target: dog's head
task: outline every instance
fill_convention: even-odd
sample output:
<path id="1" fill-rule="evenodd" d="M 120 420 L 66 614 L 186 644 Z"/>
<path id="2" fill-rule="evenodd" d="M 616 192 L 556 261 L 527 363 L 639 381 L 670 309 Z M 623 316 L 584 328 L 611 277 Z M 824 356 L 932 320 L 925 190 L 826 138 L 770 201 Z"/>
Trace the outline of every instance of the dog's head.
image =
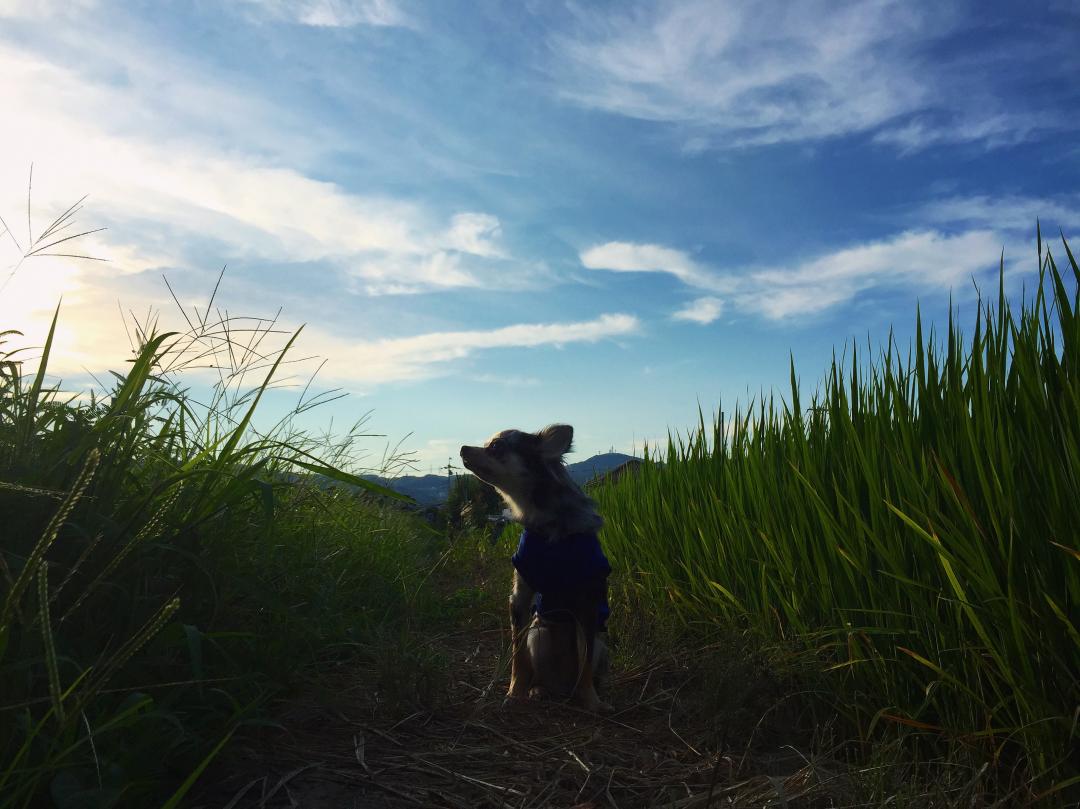
<path id="1" fill-rule="evenodd" d="M 571 477 L 562 457 L 570 451 L 574 430 L 570 425 L 555 424 L 533 433 L 510 429 L 496 434 L 481 447 L 463 446 L 460 453 L 464 466 L 479 478 L 496 488 L 510 507 L 514 519 L 526 526 L 553 539 L 573 534 L 599 531 L 603 523 L 595 508 L 595 503 L 585 495 Z"/>
<path id="2" fill-rule="evenodd" d="M 481 447 L 463 446 L 460 452 L 464 466 L 481 479 L 505 494 L 511 500 L 517 502 L 527 499 L 539 484 L 551 480 L 557 469 L 562 466 L 562 456 L 570 450 L 574 429 L 568 425 L 551 425 L 534 434 L 513 429 L 504 430 L 496 434 Z"/>

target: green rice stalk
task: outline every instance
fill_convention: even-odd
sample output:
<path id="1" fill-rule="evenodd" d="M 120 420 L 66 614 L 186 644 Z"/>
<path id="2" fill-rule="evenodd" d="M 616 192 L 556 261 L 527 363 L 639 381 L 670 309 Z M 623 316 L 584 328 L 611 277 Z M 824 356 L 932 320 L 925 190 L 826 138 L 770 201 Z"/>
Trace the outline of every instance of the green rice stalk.
<path id="1" fill-rule="evenodd" d="M 1077 544 L 1080 480 L 1080 268 L 1067 244 L 1064 272 L 1040 240 L 1038 286 L 1017 308 L 1007 302 L 1001 260 L 996 301 L 979 299 L 970 338 L 951 314 L 945 329 L 928 328 L 917 308 L 912 347 L 901 351 L 891 333 L 879 353 L 852 346 L 828 366 L 818 389 L 805 394 L 791 362 L 788 402 L 767 397 L 716 416 L 685 436 L 670 434 L 666 448 L 651 448 L 638 472 L 601 487 L 595 493 L 606 519 L 604 542 L 618 570 L 622 596 L 666 613 L 689 628 L 738 620 L 796 647 L 823 669 L 866 738 L 888 721 L 984 748 L 999 762 L 1021 762 L 1033 779 L 1065 779 L 1080 743 L 1075 713 L 1080 700 L 1080 549 Z"/>

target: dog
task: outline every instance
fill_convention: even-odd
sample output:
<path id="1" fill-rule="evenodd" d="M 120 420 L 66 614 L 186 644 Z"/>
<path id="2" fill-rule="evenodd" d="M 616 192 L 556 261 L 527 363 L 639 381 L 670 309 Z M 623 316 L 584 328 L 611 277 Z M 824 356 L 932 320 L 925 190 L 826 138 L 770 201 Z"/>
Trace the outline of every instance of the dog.
<path id="1" fill-rule="evenodd" d="M 517 551 L 512 558 L 514 569 L 510 613 L 513 642 L 508 699 L 553 696 L 568 697 L 581 708 L 593 712 L 609 712 L 611 707 L 599 700 L 594 683 L 608 668 L 608 653 L 604 630 L 609 611 L 607 600 L 607 579 L 611 569 L 597 538 L 603 522 L 593 502 L 571 478 L 563 460 L 572 445 L 573 427 L 557 423 L 534 433 L 511 429 L 496 433 L 483 447 L 461 446 L 460 454 L 464 467 L 496 489 L 508 505 L 512 519 L 524 527 Z"/>

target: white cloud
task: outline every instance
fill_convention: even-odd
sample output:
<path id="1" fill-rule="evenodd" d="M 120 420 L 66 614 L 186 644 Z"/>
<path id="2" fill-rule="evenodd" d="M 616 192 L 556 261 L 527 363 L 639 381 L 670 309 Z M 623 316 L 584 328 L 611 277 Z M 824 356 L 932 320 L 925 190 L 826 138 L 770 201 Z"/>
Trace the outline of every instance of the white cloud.
<path id="1" fill-rule="evenodd" d="M 80 13 L 95 8 L 98 4 L 98 0 L 0 0 L 0 18 L 21 18 L 41 20 L 59 16 L 75 16 Z"/>
<path id="2" fill-rule="evenodd" d="M 705 325 L 713 322 L 721 316 L 725 304 L 721 299 L 713 297 L 702 297 L 693 301 L 672 315 L 673 319 L 693 322 Z"/>
<path id="3" fill-rule="evenodd" d="M 500 219 L 490 214 L 471 212 L 455 214 L 451 220 L 451 224 L 445 236 L 445 243 L 447 248 L 483 257 L 502 257 L 503 253 L 495 242 L 501 235 Z"/>
<path id="4" fill-rule="evenodd" d="M 641 329 L 638 319 L 630 314 L 615 313 L 602 315 L 590 321 L 559 323 L 517 324 L 496 329 L 426 333 L 409 337 L 360 342 L 346 339 L 314 329 L 306 330 L 301 339 L 303 350 L 331 358 L 320 376 L 325 381 L 346 385 L 373 385 L 387 382 L 423 379 L 445 373 L 447 364 L 464 359 L 480 351 L 508 348 L 558 347 L 573 343 L 591 343 L 610 338 L 635 334 Z"/>
<path id="5" fill-rule="evenodd" d="M 908 231 L 889 238 L 845 248 L 787 266 L 742 268 L 721 274 L 695 264 L 689 272 L 684 252 L 660 246 L 611 243 L 581 254 L 586 267 L 619 271 L 670 272 L 690 287 L 710 291 L 721 288 L 728 292 L 728 300 L 739 309 L 775 319 L 818 313 L 846 301 L 871 288 L 898 286 L 948 288 L 996 265 L 1003 240 L 997 232 L 987 229 L 970 230 L 953 235 L 927 228 Z M 708 324 L 722 312 L 722 301 L 706 296 L 674 315 L 679 318 Z"/>
<path id="6" fill-rule="evenodd" d="M 343 28 L 364 25 L 385 27 L 409 25 L 409 19 L 394 0 L 242 0 L 254 12 L 270 19 L 291 22 L 314 27 Z"/>
<path id="7" fill-rule="evenodd" d="M 72 72 L 0 44 L 0 108 L 18 110 L 18 125 L 0 129 L 0 153 L 7 168 L 0 184 L 0 210 L 9 211 L 25 205 L 24 171 L 36 159 L 36 200 L 59 200 L 59 187 L 91 191 L 97 214 L 119 219 L 134 216 L 202 237 L 217 239 L 245 255 L 306 262 L 371 251 L 422 256 L 430 252 L 437 234 L 425 232 L 424 213 L 412 205 L 385 199 L 359 197 L 330 182 L 310 179 L 297 171 L 267 163 L 259 159 L 186 141 L 182 137 L 160 138 L 134 125 L 121 132 L 111 131 L 108 121 L 126 120 L 139 100 L 109 85 L 86 81 Z M 111 111 L 104 121 L 101 109 Z"/>
<path id="8" fill-rule="evenodd" d="M 34 201 L 55 204 L 77 193 L 90 192 L 95 216 L 114 227 L 98 239 L 114 248 L 114 232 L 136 233 L 143 244 L 157 242 L 153 252 L 165 265 L 183 266 L 185 246 L 216 251 L 212 260 L 312 264 L 338 269 L 354 279 L 353 289 L 378 294 L 440 290 L 465 286 L 515 287 L 540 274 L 538 269 L 512 261 L 502 244 L 500 219 L 490 213 L 470 211 L 450 215 L 449 221 L 417 203 L 379 196 L 354 194 L 331 181 L 312 178 L 285 163 L 299 148 L 288 124 L 277 142 L 277 112 L 242 89 L 232 91 L 222 77 L 189 71 L 186 63 L 173 64 L 169 55 L 126 54 L 124 60 L 132 78 L 119 84 L 100 79 L 117 66 L 113 57 L 93 52 L 92 78 L 0 41 L 0 108 L 19 111 L 15 125 L 0 128 L 0 215 L 24 217 L 27 168 L 35 163 Z M 36 216 L 49 216 L 48 204 L 35 206 Z M 254 154 L 236 147 L 256 143 Z M 467 268 L 460 256 L 476 257 Z M 120 250 L 110 249 L 105 254 L 115 259 Z M 220 109 L 236 113 L 222 119 Z"/>
<path id="9" fill-rule="evenodd" d="M 682 251 L 656 244 L 621 242 L 607 242 L 582 251 L 579 256 L 582 265 L 589 269 L 622 272 L 660 272 L 673 275 L 687 285 L 720 292 L 730 291 L 733 287 L 732 279 L 717 275 L 702 267 Z"/>
<path id="10" fill-rule="evenodd" d="M 483 384 L 495 384 L 506 387 L 537 387 L 542 383 L 538 377 L 515 375 L 475 374 L 469 378 L 473 381 Z"/>
<path id="11" fill-rule="evenodd" d="M 1020 114 L 1001 112 L 973 120 L 935 120 L 925 117 L 917 117 L 898 125 L 888 125 L 872 136 L 875 142 L 895 146 L 903 155 L 944 143 L 983 143 L 988 149 L 1014 145 L 1028 140 L 1042 131 L 1056 129 L 1059 124 L 1055 116 L 1027 111 Z"/>
<path id="12" fill-rule="evenodd" d="M 372 296 L 413 294 L 440 289 L 482 286 L 481 280 L 461 266 L 461 259 L 458 254 L 445 251 L 437 251 L 423 257 L 385 255 L 379 258 L 361 261 L 348 269 L 353 281 L 353 289 Z"/>
<path id="13" fill-rule="evenodd" d="M 25 265 L 0 295 L 4 326 L 40 333 L 62 291 L 66 294 L 66 323 L 89 325 L 102 301 L 112 310 L 118 297 L 131 301 L 121 276 L 158 268 L 188 267 L 190 252 L 210 254 L 212 263 L 231 261 L 293 263 L 311 280 L 321 281 L 332 267 L 348 275 L 356 291 L 384 294 L 519 283 L 518 272 L 506 272 L 505 257 L 496 243 L 500 230 L 497 217 L 475 211 L 455 216 L 446 224 L 419 205 L 386 198 L 361 196 L 266 158 L 220 147 L 199 136 L 202 103 L 193 103 L 191 115 L 162 110 L 161 119 L 173 121 L 171 132 L 140 108 L 155 105 L 154 91 L 252 115 L 255 130 L 272 113 L 242 94 L 233 99 L 226 87 L 210 87 L 206 76 L 176 70 L 171 78 L 146 66 L 154 81 L 119 85 L 91 79 L 15 47 L 0 42 L 0 108 L 19 111 L 11 126 L 0 127 L 0 213 L 25 243 L 27 171 L 34 163 L 33 216 L 38 231 L 82 193 L 90 192 L 89 212 L 80 222 L 91 228 L 108 224 L 110 229 L 78 244 L 80 253 L 111 259 L 105 267 L 74 261 L 36 260 Z M 13 244 L 5 237 L 0 256 L 0 284 L 15 261 Z M 465 268 L 462 255 L 473 255 L 480 264 Z"/>
<path id="14" fill-rule="evenodd" d="M 919 288 L 946 288 L 969 279 L 997 264 L 1002 241 L 999 235 L 989 230 L 971 231 L 956 235 L 946 235 L 934 230 L 906 232 L 890 238 L 839 250 L 790 267 L 759 269 L 750 273 L 744 290 L 736 299 L 742 308 L 776 319 L 819 312 L 853 298 L 860 292 L 877 287 L 894 287 L 904 285 Z"/>
<path id="15" fill-rule="evenodd" d="M 754 279 L 768 283 L 779 281 L 789 284 L 858 280 L 869 278 L 904 280 L 945 285 L 968 276 L 973 265 L 985 265 L 988 259 L 986 254 L 965 260 L 963 256 L 984 251 L 990 245 L 999 245 L 990 259 L 995 263 L 1000 241 L 993 232 L 983 230 L 948 236 L 931 230 L 905 232 L 889 238 L 838 250 L 790 268 L 760 270 L 753 273 Z"/>
<path id="16" fill-rule="evenodd" d="M 1048 70 L 1059 78 L 1066 68 L 1048 67 L 1022 42 L 965 60 L 953 57 L 945 69 L 933 67 L 925 52 L 972 23 L 958 9 L 881 0 L 863 2 L 748 0 L 718 4 L 710 0 L 677 0 L 673 2 L 625 4 L 618 13 L 581 6 L 573 35 L 558 35 L 552 40 L 557 61 L 553 70 L 561 95 L 576 103 L 636 118 L 677 123 L 691 134 L 681 140 L 692 153 L 708 144 L 720 148 L 803 141 L 882 130 L 876 138 L 907 152 L 940 142 L 979 142 L 992 147 L 1026 139 L 1039 129 L 1062 126 L 1060 118 L 1025 107 L 1026 99 L 1003 101 L 1003 83 L 988 78 L 1015 74 L 1023 65 L 1043 79 Z"/>
<path id="17" fill-rule="evenodd" d="M 0 108 L 18 113 L 0 131 L 0 212 L 25 248 L 27 172 L 34 165 L 32 212 L 35 233 L 84 192 L 92 196 L 78 226 L 110 228 L 78 242 L 76 252 L 109 259 L 107 264 L 57 258 L 33 258 L 8 279 L 19 252 L 5 234 L 0 244 L 0 327 L 23 330 L 28 344 L 41 344 L 57 300 L 64 299 L 53 367 L 65 375 L 121 365 L 128 348 L 116 303 L 142 311 L 173 306 L 163 285 L 137 280 L 140 273 L 167 268 L 173 281 L 225 263 L 295 267 L 288 287 L 278 298 L 293 301 L 347 282 L 356 293 L 393 294 L 481 286 L 506 288 L 525 283 L 539 271 L 511 262 L 499 244 L 499 219 L 476 210 L 447 218 L 416 203 L 351 193 L 333 182 L 313 178 L 284 162 L 298 151 L 287 113 L 197 66 L 192 67 L 165 50 L 151 54 L 119 48 L 77 51 L 69 68 L 0 39 Z M 317 139 L 320 133 L 316 123 L 308 134 Z"/>
<path id="18" fill-rule="evenodd" d="M 987 228 L 1011 231 L 1017 234 L 1033 236 L 1037 220 L 1040 222 L 1045 240 L 1056 235 L 1059 228 L 1067 235 L 1080 229 L 1080 199 L 1077 195 L 1043 198 L 1012 195 L 989 196 L 983 195 L 957 195 L 932 201 L 918 208 L 912 218 L 919 221 L 956 227 Z"/>
<path id="19" fill-rule="evenodd" d="M 63 297 L 50 367 L 51 373 L 66 378 L 120 368 L 131 355 L 123 317 L 134 315 L 143 323 L 160 318 L 160 330 L 186 330 L 168 290 L 162 284 L 140 285 L 133 313 L 127 312 L 128 299 L 121 314 L 115 290 L 103 282 L 112 271 L 105 265 L 95 264 L 77 271 L 70 261 L 45 257 L 25 266 L 32 271 L 16 275 L 0 294 L 0 329 L 16 329 L 26 336 L 8 342 L 26 346 L 42 346 L 57 301 Z M 515 324 L 494 329 L 443 331 L 376 340 L 356 340 L 314 323 L 306 326 L 289 358 L 316 357 L 328 360 L 318 377 L 321 384 L 345 387 L 361 393 L 388 382 L 420 380 L 447 374 L 457 363 L 481 352 L 498 349 L 558 348 L 635 335 L 641 330 L 640 320 L 630 314 L 610 313 L 585 321 Z M 476 381 L 530 387 L 539 383 L 533 376 L 495 377 L 476 375 Z M 282 346 L 295 326 L 285 320 L 262 348 L 269 354 Z M 293 379 L 305 380 L 315 367 L 314 362 L 288 366 Z M 202 311 L 206 302 L 180 295 L 190 317 L 193 303 Z M 219 305 L 229 312 L 229 300 L 220 300 Z M 10 258 L 10 253 L 0 253 L 0 262 Z"/>

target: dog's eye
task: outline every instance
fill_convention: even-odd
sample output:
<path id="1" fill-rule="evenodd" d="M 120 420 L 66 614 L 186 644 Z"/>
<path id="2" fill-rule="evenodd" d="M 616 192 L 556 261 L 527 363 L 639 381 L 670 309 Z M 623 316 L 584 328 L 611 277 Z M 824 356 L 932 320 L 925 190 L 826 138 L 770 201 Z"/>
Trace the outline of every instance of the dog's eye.
<path id="1" fill-rule="evenodd" d="M 496 457 L 501 457 L 505 454 L 506 448 L 506 443 L 500 439 L 491 443 L 488 448 L 489 452 Z"/>

